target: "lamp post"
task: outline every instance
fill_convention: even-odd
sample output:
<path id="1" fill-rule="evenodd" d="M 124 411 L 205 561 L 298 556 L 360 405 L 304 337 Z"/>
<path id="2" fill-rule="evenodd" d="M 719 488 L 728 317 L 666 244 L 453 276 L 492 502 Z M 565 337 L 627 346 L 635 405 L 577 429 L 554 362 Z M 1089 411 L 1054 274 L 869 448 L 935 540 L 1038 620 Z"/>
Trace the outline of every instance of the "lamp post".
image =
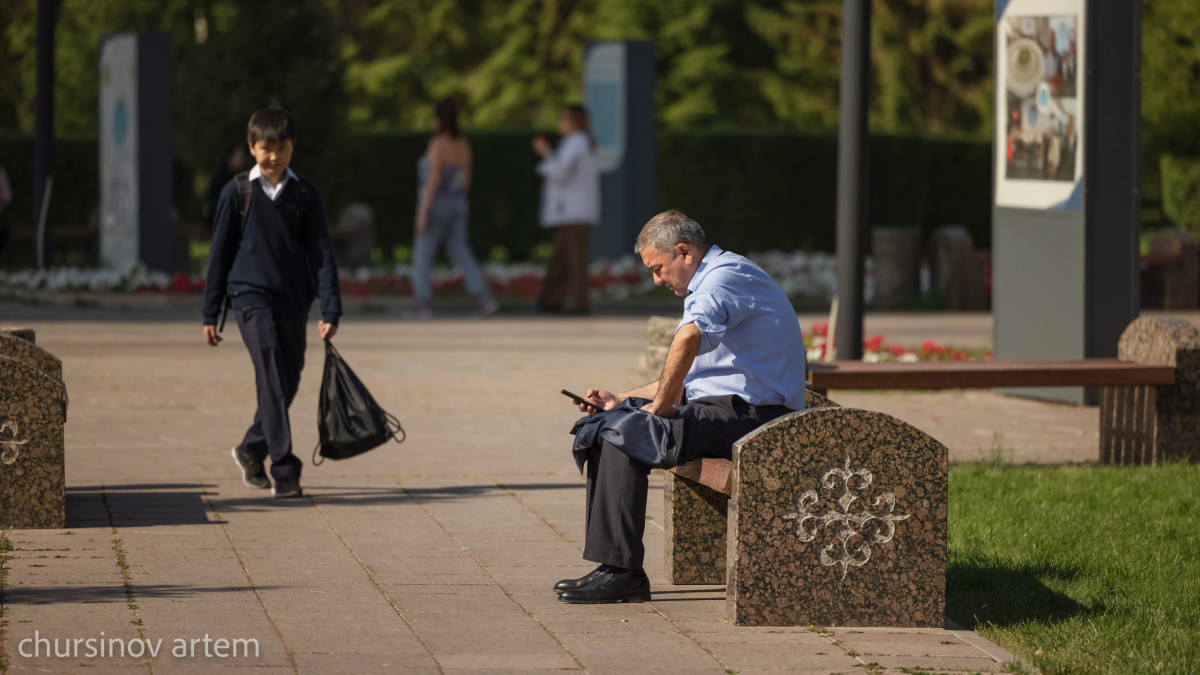
<path id="1" fill-rule="evenodd" d="M 38 0 L 36 22 L 36 98 L 34 180 L 34 210 L 36 263 L 39 269 L 45 269 L 50 266 L 52 255 L 51 219 L 54 129 L 54 56 L 56 0 Z"/>
<path id="2" fill-rule="evenodd" d="M 841 359 L 860 359 L 862 355 L 863 323 L 863 284 L 868 188 L 868 98 L 870 78 L 870 0 L 843 0 L 842 19 L 842 60 L 841 69 L 837 214 L 838 308 L 835 328 L 837 357 Z"/>

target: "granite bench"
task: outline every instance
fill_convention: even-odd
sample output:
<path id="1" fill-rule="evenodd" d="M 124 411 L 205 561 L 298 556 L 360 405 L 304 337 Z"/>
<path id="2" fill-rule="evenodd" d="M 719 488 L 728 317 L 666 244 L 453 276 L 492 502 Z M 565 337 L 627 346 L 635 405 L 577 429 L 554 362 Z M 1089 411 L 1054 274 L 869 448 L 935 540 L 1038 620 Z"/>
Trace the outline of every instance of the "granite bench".
<path id="1" fill-rule="evenodd" d="M 27 329 L 0 329 L 0 528 L 61 528 L 65 526 L 65 482 L 64 427 L 67 411 L 66 390 L 62 380 L 61 361 L 33 343 L 34 333 Z"/>
<path id="2" fill-rule="evenodd" d="M 807 409 L 775 419 L 739 440 L 733 447 L 732 460 L 698 459 L 669 471 L 665 487 L 667 576 L 675 584 L 726 584 L 728 619 L 741 625 L 829 625 L 939 627 L 944 625 L 948 453 L 945 447 L 918 429 L 882 413 L 841 407 L 808 391 Z"/>

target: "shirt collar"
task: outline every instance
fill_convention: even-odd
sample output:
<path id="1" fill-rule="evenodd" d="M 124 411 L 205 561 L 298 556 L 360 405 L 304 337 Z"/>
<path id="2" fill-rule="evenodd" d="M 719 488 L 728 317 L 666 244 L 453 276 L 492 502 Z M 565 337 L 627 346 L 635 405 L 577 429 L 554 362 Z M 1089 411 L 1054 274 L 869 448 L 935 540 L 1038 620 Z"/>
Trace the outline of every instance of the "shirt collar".
<path id="1" fill-rule="evenodd" d="M 695 291 L 703 279 L 711 270 L 717 258 L 725 252 L 716 245 L 710 245 L 708 250 L 689 283 L 687 289 L 689 294 Z"/>
<path id="2" fill-rule="evenodd" d="M 290 167 L 290 166 L 285 169 L 285 173 L 283 178 L 275 189 L 281 189 L 289 179 L 299 179 Z M 261 168 L 257 164 L 249 171 L 248 180 L 252 181 L 263 178 Z"/>

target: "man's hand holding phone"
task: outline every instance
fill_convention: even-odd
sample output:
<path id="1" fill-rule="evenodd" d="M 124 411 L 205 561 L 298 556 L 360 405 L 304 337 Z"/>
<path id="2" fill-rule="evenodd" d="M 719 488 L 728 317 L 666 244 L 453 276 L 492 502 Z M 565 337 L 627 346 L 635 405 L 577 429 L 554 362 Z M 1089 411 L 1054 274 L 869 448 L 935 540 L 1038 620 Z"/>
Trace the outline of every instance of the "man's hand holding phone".
<path id="1" fill-rule="evenodd" d="M 617 398 L 610 392 L 602 389 L 593 388 L 588 390 L 586 396 L 582 397 L 567 390 L 563 389 L 561 393 L 574 401 L 577 405 L 580 411 L 590 414 L 614 408 L 618 402 Z"/>

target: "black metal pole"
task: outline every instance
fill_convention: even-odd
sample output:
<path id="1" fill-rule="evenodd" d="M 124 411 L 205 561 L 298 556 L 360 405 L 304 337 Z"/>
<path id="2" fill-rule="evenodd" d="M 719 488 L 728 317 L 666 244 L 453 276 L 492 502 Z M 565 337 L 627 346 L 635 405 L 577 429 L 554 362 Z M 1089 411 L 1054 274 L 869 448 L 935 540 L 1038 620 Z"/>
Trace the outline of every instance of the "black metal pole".
<path id="1" fill-rule="evenodd" d="M 842 0 L 842 53 L 840 103 L 837 221 L 838 289 L 838 309 L 835 330 L 837 355 L 838 359 L 860 359 L 862 355 L 863 323 L 863 283 L 868 192 L 868 97 L 870 78 L 870 0 Z"/>
<path id="2" fill-rule="evenodd" d="M 52 257 L 52 212 L 50 208 L 52 193 L 47 200 L 46 190 L 53 171 L 54 117 L 54 43 L 56 0 L 38 0 L 36 23 L 36 95 L 34 182 L 34 224 L 44 224 L 38 228 L 35 239 L 36 263 L 39 269 L 49 268 Z"/>

